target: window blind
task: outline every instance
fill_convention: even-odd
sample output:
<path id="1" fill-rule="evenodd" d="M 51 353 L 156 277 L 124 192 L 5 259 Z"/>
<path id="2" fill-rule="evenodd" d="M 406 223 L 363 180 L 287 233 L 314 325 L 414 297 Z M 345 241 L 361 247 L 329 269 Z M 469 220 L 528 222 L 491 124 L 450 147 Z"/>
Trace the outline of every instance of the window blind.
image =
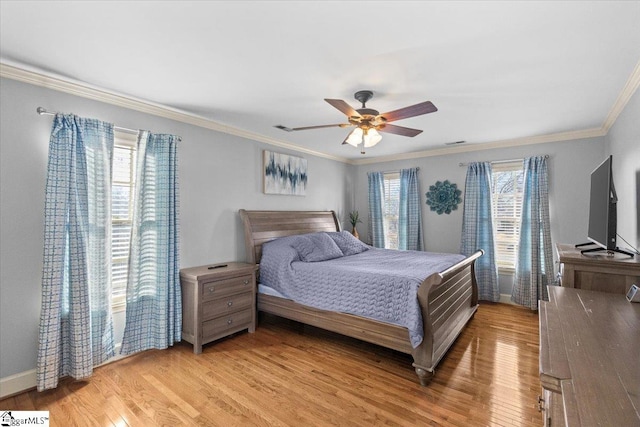
<path id="1" fill-rule="evenodd" d="M 400 173 L 385 173 L 384 176 L 384 207 L 383 205 L 384 217 L 385 249 L 398 249 L 398 229 L 399 207 L 400 181 Z"/>
<path id="2" fill-rule="evenodd" d="M 518 254 L 519 233 L 523 194 L 523 184 L 524 176 L 522 162 L 515 162 L 492 164 L 492 210 L 496 249 L 496 261 L 500 270 L 514 270 Z"/>
<path id="3" fill-rule="evenodd" d="M 126 294 L 132 221 L 135 184 L 135 152 L 136 136 L 116 131 L 112 171 L 112 235 L 111 239 L 112 247 L 112 280 L 111 284 L 112 306 L 114 311 L 124 309 L 126 302 Z"/>

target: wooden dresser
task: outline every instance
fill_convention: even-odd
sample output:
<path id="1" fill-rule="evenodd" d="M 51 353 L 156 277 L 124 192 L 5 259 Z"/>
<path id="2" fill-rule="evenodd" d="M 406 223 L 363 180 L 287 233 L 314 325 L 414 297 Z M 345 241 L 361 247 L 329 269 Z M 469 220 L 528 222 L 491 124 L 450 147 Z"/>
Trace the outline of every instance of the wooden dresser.
<path id="1" fill-rule="evenodd" d="M 544 426 L 640 426 L 640 303 L 629 303 L 623 295 L 553 286 L 549 286 L 549 302 L 541 301 L 539 313 L 540 331 L 540 378 L 543 391 L 541 406 L 544 410 Z"/>
<path id="2" fill-rule="evenodd" d="M 621 254 L 607 255 L 606 252 L 595 252 L 582 255 L 580 249 L 568 244 L 557 244 L 556 248 L 560 264 L 561 282 L 562 287 L 575 288 L 622 294 L 626 294 L 633 283 L 640 284 L 640 255 L 636 255 L 634 258 Z"/>
<path id="3" fill-rule="evenodd" d="M 222 264 L 217 264 L 181 269 L 180 272 L 183 314 L 182 321 L 182 339 L 194 345 L 194 353 L 198 354 L 202 352 L 202 345 L 245 329 L 254 333 L 256 324 L 256 271 L 258 266 L 254 264 L 231 262 Z"/>

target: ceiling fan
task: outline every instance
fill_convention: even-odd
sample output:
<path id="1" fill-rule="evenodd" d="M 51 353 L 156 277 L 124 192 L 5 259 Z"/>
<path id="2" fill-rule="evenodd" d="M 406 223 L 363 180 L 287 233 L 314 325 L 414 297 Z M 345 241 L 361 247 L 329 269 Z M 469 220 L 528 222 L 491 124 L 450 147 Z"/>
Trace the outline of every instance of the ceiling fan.
<path id="1" fill-rule="evenodd" d="M 342 112 L 347 116 L 348 123 L 291 128 L 281 125 L 276 125 L 275 127 L 289 132 L 303 130 L 336 127 L 345 128 L 355 126 L 356 128 L 348 134 L 342 144 L 349 144 L 355 147 L 361 145 L 361 153 L 365 154 L 364 148 L 374 147 L 383 138 L 378 132 L 386 132 L 404 136 L 413 137 L 419 134 L 423 131 L 415 129 L 389 124 L 391 122 L 437 111 L 436 107 L 429 101 L 402 108 L 381 114 L 376 110 L 367 108 L 365 104 L 373 97 L 373 92 L 369 90 L 362 90 L 354 93 L 354 98 L 363 104 L 360 109 L 354 109 L 343 100 L 335 99 L 324 99 L 331 105 Z"/>

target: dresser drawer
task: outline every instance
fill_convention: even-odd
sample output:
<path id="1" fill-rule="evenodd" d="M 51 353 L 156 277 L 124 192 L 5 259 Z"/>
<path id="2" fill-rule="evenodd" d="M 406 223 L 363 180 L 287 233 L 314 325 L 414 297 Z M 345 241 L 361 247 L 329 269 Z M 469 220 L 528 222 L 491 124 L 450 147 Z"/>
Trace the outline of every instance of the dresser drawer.
<path id="1" fill-rule="evenodd" d="M 207 320 L 251 307 L 253 296 L 251 291 L 222 297 L 202 304 L 202 319 L 206 321 Z"/>
<path id="2" fill-rule="evenodd" d="M 246 275 L 227 279 L 214 281 L 203 283 L 202 288 L 202 301 L 209 301 L 221 297 L 231 295 L 248 291 L 253 289 L 252 280 L 252 275 Z"/>
<path id="3" fill-rule="evenodd" d="M 252 318 L 252 308 L 251 308 L 219 317 L 202 323 L 202 327 L 203 341 L 206 341 L 210 339 L 214 339 L 218 336 L 223 336 L 233 330 L 241 330 L 250 326 Z"/>

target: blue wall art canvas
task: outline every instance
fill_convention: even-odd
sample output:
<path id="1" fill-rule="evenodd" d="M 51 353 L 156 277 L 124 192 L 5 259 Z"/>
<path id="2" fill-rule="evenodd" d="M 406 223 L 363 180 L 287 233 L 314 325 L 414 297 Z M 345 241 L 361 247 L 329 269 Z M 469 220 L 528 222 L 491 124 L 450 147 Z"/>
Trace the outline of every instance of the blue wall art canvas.
<path id="1" fill-rule="evenodd" d="M 307 180 L 307 160 L 303 158 L 273 152 L 264 150 L 264 194 L 274 194 L 304 196 L 306 194 Z"/>

